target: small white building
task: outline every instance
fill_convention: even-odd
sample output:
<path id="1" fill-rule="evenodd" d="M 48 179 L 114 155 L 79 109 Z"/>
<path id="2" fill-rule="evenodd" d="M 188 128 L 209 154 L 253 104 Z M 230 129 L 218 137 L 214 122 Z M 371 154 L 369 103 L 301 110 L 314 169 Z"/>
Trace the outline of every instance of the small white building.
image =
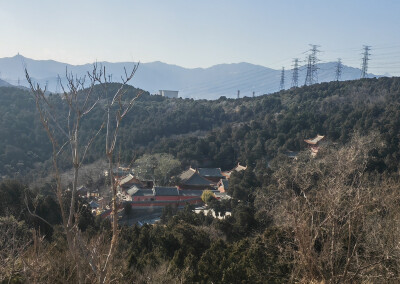
<path id="1" fill-rule="evenodd" d="M 164 97 L 173 98 L 178 98 L 178 91 L 166 90 L 159 90 L 159 94 Z"/>
<path id="2" fill-rule="evenodd" d="M 217 215 L 214 210 L 207 207 L 207 206 L 204 206 L 196 208 L 195 207 L 194 211 L 196 214 L 200 214 L 200 212 L 203 212 L 204 215 L 208 215 L 209 211 L 213 217 L 216 218 L 220 219 L 224 219 L 229 216 L 232 216 L 232 213 L 228 211 L 223 214 L 223 216 L 220 214 Z"/>

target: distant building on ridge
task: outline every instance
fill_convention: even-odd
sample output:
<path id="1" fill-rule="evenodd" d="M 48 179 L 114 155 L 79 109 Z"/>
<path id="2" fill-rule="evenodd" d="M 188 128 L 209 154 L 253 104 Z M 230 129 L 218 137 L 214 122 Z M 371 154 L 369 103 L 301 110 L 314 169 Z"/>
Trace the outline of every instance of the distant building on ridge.
<path id="1" fill-rule="evenodd" d="M 164 97 L 173 98 L 178 98 L 178 91 L 164 90 L 159 90 L 159 94 Z"/>

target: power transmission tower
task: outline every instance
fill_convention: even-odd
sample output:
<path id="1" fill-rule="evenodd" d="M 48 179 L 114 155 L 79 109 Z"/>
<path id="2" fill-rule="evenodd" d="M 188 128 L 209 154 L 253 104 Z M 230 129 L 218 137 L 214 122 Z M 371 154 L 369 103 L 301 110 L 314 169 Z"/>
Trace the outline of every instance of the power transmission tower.
<path id="1" fill-rule="evenodd" d="M 318 83 L 318 72 L 317 74 L 318 69 L 319 69 L 317 65 L 319 61 L 318 56 L 317 54 L 320 52 L 319 47 L 318 45 L 309 45 L 311 46 L 310 53 L 308 56 L 307 61 L 307 72 L 306 76 L 305 85 L 311 85 L 317 83 Z"/>
<path id="2" fill-rule="evenodd" d="M 252 96 L 254 99 L 255 95 L 255 91 L 252 92 Z"/>
<path id="3" fill-rule="evenodd" d="M 241 98 L 240 97 L 240 90 L 238 90 L 237 95 L 237 99 Z"/>
<path id="4" fill-rule="evenodd" d="M 368 46 L 364 45 L 363 48 L 364 49 L 362 61 L 361 76 L 361 78 L 366 78 L 368 77 L 367 70 L 368 72 L 368 67 L 369 55 L 372 55 L 368 52 L 371 50 L 371 46 Z"/>
<path id="5" fill-rule="evenodd" d="M 298 86 L 298 76 L 299 68 L 298 64 L 299 60 L 298 58 L 294 58 L 293 60 L 293 64 L 292 67 L 293 65 L 292 78 L 292 82 L 291 86 L 297 88 Z"/>
<path id="6" fill-rule="evenodd" d="M 59 78 L 57 79 L 56 90 L 57 95 L 60 91 L 60 87 L 61 81 L 60 83 L 61 79 Z"/>
<path id="7" fill-rule="evenodd" d="M 336 64 L 335 73 L 335 80 L 338 81 L 342 78 L 341 77 L 343 66 L 341 60 L 341 58 L 338 58 L 338 60 Z"/>
<path id="8" fill-rule="evenodd" d="M 306 86 L 308 85 L 312 85 L 312 62 L 311 55 L 308 55 L 307 62 L 307 69 L 305 81 L 304 85 Z"/>
<path id="9" fill-rule="evenodd" d="M 285 86 L 285 69 L 286 68 L 282 67 L 281 75 L 280 84 L 280 90 L 284 90 Z"/>
<path id="10" fill-rule="evenodd" d="M 312 58 L 311 56 L 312 62 L 312 72 L 311 72 L 313 84 L 318 83 L 318 72 L 317 72 L 319 68 L 318 68 L 317 64 L 319 61 L 317 54 L 321 51 L 319 50 L 318 49 L 319 45 L 311 45 L 311 52 Z"/>

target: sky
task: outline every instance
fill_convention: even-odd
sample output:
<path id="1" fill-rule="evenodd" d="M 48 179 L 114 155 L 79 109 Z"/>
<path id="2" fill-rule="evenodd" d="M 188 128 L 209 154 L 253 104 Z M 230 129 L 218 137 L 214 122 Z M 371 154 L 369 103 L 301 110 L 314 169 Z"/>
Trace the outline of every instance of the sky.
<path id="1" fill-rule="evenodd" d="M 247 62 L 277 69 L 282 67 L 291 68 L 293 58 L 305 59 L 311 43 L 319 45 L 319 59 L 323 62 L 335 61 L 340 57 L 345 65 L 360 67 L 363 45 L 371 45 L 369 71 L 378 74 L 390 73 L 400 75 L 400 1 L 396 0 L 203 0 L 112 0 L 70 0 L 66 1 L 52 0 L 33 1 L 29 0 L 0 0 L 0 57 L 10 57 L 19 53 L 26 57 L 37 59 L 50 59 L 77 65 L 97 61 L 121 62 L 130 61 L 152 62 L 160 61 L 189 68 L 206 67 L 223 63 Z"/>

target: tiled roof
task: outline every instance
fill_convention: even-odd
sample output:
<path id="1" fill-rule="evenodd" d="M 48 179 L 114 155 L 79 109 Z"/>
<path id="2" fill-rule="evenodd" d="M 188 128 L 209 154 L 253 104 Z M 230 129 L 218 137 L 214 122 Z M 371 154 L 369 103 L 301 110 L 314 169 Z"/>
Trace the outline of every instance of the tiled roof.
<path id="1" fill-rule="evenodd" d="M 132 196 L 149 196 L 153 195 L 153 193 L 152 189 L 145 189 L 139 188 L 135 186 L 134 186 L 128 190 L 127 193 Z"/>
<path id="2" fill-rule="evenodd" d="M 238 165 L 232 170 L 239 171 L 245 170 L 248 168 L 244 166 L 243 166 L 238 163 Z"/>
<path id="3" fill-rule="evenodd" d="M 134 177 L 130 174 L 127 175 L 121 179 L 119 184 L 122 185 L 126 183 L 131 181 Z"/>
<path id="4" fill-rule="evenodd" d="M 311 139 L 308 139 L 304 140 L 306 143 L 314 145 L 316 144 L 324 138 L 325 137 L 321 135 L 317 135 L 317 136 Z"/>
<path id="5" fill-rule="evenodd" d="M 200 175 L 200 176 L 207 177 L 223 177 L 222 173 L 220 168 L 199 168 L 198 171 Z"/>
<path id="6" fill-rule="evenodd" d="M 179 191 L 177 187 L 166 187 L 156 186 L 153 188 L 153 192 L 155 196 L 179 196 Z"/>
<path id="7" fill-rule="evenodd" d="M 140 189 L 140 188 L 136 186 L 133 186 L 127 190 L 127 194 L 133 196 L 131 195 L 135 195 Z"/>
<path id="8" fill-rule="evenodd" d="M 195 173 L 189 179 L 182 181 L 183 184 L 188 185 L 202 185 L 207 186 L 212 185 L 214 184 L 210 181 L 200 176 L 199 174 Z"/>
<path id="9" fill-rule="evenodd" d="M 201 196 L 203 192 L 202 190 L 182 190 L 178 192 L 181 194 L 179 195 L 184 196 Z"/>
<path id="10" fill-rule="evenodd" d="M 214 193 L 216 197 L 217 198 L 221 200 L 228 200 L 232 198 L 226 193 L 216 192 Z"/>
<path id="11" fill-rule="evenodd" d="M 183 172 L 179 177 L 182 181 L 185 181 L 191 178 L 196 172 L 194 169 L 190 168 L 188 170 Z"/>
<path id="12" fill-rule="evenodd" d="M 83 185 L 77 188 L 78 193 L 79 192 L 86 192 L 89 190 Z"/>

